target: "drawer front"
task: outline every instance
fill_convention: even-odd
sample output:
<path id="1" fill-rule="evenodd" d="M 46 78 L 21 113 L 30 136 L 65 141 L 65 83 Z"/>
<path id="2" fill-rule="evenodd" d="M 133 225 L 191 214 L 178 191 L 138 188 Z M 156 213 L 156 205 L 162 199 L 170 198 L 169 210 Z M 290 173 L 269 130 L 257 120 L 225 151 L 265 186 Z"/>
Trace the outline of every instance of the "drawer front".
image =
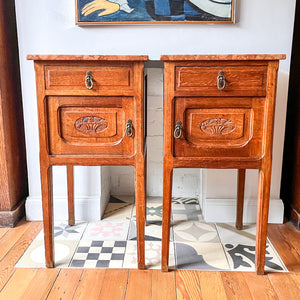
<path id="1" fill-rule="evenodd" d="M 264 123 L 264 118 L 265 100 L 262 98 L 239 99 L 231 98 L 224 99 L 220 98 L 216 99 L 215 98 L 197 99 L 192 98 L 178 99 L 175 100 L 175 118 L 173 126 L 176 127 L 176 122 L 180 121 L 182 125 L 182 133 L 180 138 L 174 138 L 174 156 L 181 157 L 247 157 L 258 158 L 262 156 L 262 135 Z"/>
<path id="2" fill-rule="evenodd" d="M 47 97 L 47 103 L 49 138 L 49 151 L 51 155 L 70 154 L 97 154 L 122 155 L 126 156 L 134 154 L 133 137 L 127 137 L 125 134 L 127 120 L 132 119 L 133 103 L 133 98 L 111 97 Z"/>
<path id="3" fill-rule="evenodd" d="M 266 96 L 266 90 L 267 66 L 233 66 L 222 65 L 218 66 L 176 66 L 175 71 L 176 80 L 175 89 L 177 91 L 182 91 L 199 92 L 199 95 L 220 96 L 218 95 L 227 96 L 235 95 L 244 96 Z"/>
<path id="4" fill-rule="evenodd" d="M 101 90 L 126 90 L 133 89 L 133 74 L 132 67 L 128 66 L 91 66 L 45 66 L 45 88 L 49 90 L 70 90 L 74 89 L 79 90 L 89 90 L 86 85 L 86 77 L 88 70 L 91 74 L 93 79 L 93 86 L 90 92 Z M 90 86 L 89 81 L 87 86 Z"/>

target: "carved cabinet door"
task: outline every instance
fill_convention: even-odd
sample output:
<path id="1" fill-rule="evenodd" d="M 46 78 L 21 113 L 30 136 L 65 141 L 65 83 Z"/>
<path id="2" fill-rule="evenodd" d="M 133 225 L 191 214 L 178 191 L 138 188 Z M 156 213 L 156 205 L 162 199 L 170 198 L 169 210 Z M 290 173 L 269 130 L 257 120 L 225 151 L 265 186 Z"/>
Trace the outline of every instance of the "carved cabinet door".
<path id="1" fill-rule="evenodd" d="M 48 96 L 46 99 L 47 123 L 49 131 L 49 154 L 54 155 L 75 154 L 83 154 L 114 155 L 129 156 L 134 153 L 134 136 L 135 116 L 133 112 L 134 101 L 133 97 L 97 96 L 93 97 L 83 96 Z"/>
<path id="2" fill-rule="evenodd" d="M 174 99 L 174 134 L 173 153 L 175 157 L 249 157 L 256 158 L 261 157 L 263 153 L 262 144 L 262 138 L 264 122 L 264 111 L 266 99 L 263 97 L 252 98 L 252 97 L 190 97 L 184 98 L 178 97 Z"/>

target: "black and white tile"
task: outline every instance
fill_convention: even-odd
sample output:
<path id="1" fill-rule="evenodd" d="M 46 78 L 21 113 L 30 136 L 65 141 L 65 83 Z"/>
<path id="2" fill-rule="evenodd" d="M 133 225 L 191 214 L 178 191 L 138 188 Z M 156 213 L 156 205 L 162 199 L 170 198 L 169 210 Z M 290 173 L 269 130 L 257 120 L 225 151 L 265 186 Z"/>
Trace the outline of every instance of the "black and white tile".
<path id="1" fill-rule="evenodd" d="M 170 235 L 170 246 L 169 265 L 171 269 L 209 270 L 255 271 L 255 247 L 256 225 L 252 224 L 244 225 L 243 230 L 236 230 L 235 225 L 220 223 L 216 224 L 204 222 L 198 199 L 178 197 L 172 199 L 172 207 Z M 134 197 L 112 196 L 101 221 L 86 223 L 77 221 L 75 226 L 70 226 L 65 222 L 54 223 L 55 251 L 55 266 L 62 268 L 137 268 L 136 222 L 134 201 Z M 147 268 L 160 269 L 161 264 L 162 212 L 162 197 L 152 197 L 147 200 L 147 224 L 145 228 L 145 256 Z M 43 231 L 41 231 L 18 262 L 16 267 L 45 267 L 44 254 Z M 287 270 L 276 251 L 268 240 L 266 255 L 265 270 L 273 272 L 283 272 Z"/>
<path id="2" fill-rule="evenodd" d="M 126 246 L 127 241 L 93 241 L 81 240 L 77 248 L 70 264 L 70 268 L 122 268 L 123 264 Z"/>
<path id="3" fill-rule="evenodd" d="M 255 245 L 235 244 L 228 243 L 224 245 L 224 247 L 229 263 L 231 269 L 235 271 L 250 271 L 255 272 Z M 287 271 L 279 256 L 273 248 L 270 243 L 267 243 L 266 249 L 265 264 L 265 271 L 270 271 L 275 272 L 282 271 Z"/>

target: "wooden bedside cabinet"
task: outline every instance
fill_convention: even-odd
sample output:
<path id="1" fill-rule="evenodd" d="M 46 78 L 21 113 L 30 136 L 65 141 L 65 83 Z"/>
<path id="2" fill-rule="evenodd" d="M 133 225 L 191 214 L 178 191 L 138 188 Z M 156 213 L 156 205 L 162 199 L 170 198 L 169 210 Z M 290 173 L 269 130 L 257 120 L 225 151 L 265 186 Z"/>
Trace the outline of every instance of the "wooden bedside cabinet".
<path id="1" fill-rule="evenodd" d="M 270 189 L 272 154 L 273 124 L 278 63 L 280 59 L 284 59 L 285 55 L 164 55 L 160 57 L 164 62 L 164 149 L 163 216 L 162 271 L 168 271 L 171 200 L 173 168 L 238 168 L 238 175 L 237 228 L 242 229 L 242 222 L 245 175 L 245 169 L 259 169 L 259 184 L 257 218 L 256 251 L 255 265 L 258 274 L 264 274 L 264 268 Z"/>
<path id="2" fill-rule="evenodd" d="M 145 56 L 108 56 L 86 55 L 30 55 L 26 58 L 34 61 L 36 76 L 39 125 L 41 178 L 45 243 L 46 267 L 54 267 L 53 245 L 52 176 L 50 168 L 54 165 L 67 165 L 69 218 L 69 224 L 74 225 L 73 180 L 73 165 L 95 166 L 100 165 L 129 165 L 135 167 L 135 193 L 137 224 L 138 267 L 142 270 L 145 266 L 144 245 L 145 206 L 146 163 L 146 140 L 144 120 L 144 62 L 149 58 Z"/>

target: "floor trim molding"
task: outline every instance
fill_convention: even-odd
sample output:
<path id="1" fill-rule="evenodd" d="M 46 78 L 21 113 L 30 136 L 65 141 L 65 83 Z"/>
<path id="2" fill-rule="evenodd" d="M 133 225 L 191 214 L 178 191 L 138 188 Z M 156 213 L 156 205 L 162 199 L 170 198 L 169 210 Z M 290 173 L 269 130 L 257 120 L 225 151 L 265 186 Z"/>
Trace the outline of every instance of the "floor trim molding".
<path id="1" fill-rule="evenodd" d="M 19 220 L 25 215 L 25 199 L 21 201 L 20 201 L 13 211 L 0 211 L 0 227 L 14 227 Z"/>
<path id="2" fill-rule="evenodd" d="M 206 222 L 223 222 L 234 223 L 236 218 L 236 199 L 215 199 L 209 198 L 204 200 L 202 209 L 204 218 Z M 281 199 L 270 199 L 269 218 L 268 223 L 282 224 L 284 219 L 284 207 L 283 203 Z M 244 199 L 244 212 L 243 219 L 244 223 L 252 223 L 256 222 L 257 203 L 257 199 Z"/>

